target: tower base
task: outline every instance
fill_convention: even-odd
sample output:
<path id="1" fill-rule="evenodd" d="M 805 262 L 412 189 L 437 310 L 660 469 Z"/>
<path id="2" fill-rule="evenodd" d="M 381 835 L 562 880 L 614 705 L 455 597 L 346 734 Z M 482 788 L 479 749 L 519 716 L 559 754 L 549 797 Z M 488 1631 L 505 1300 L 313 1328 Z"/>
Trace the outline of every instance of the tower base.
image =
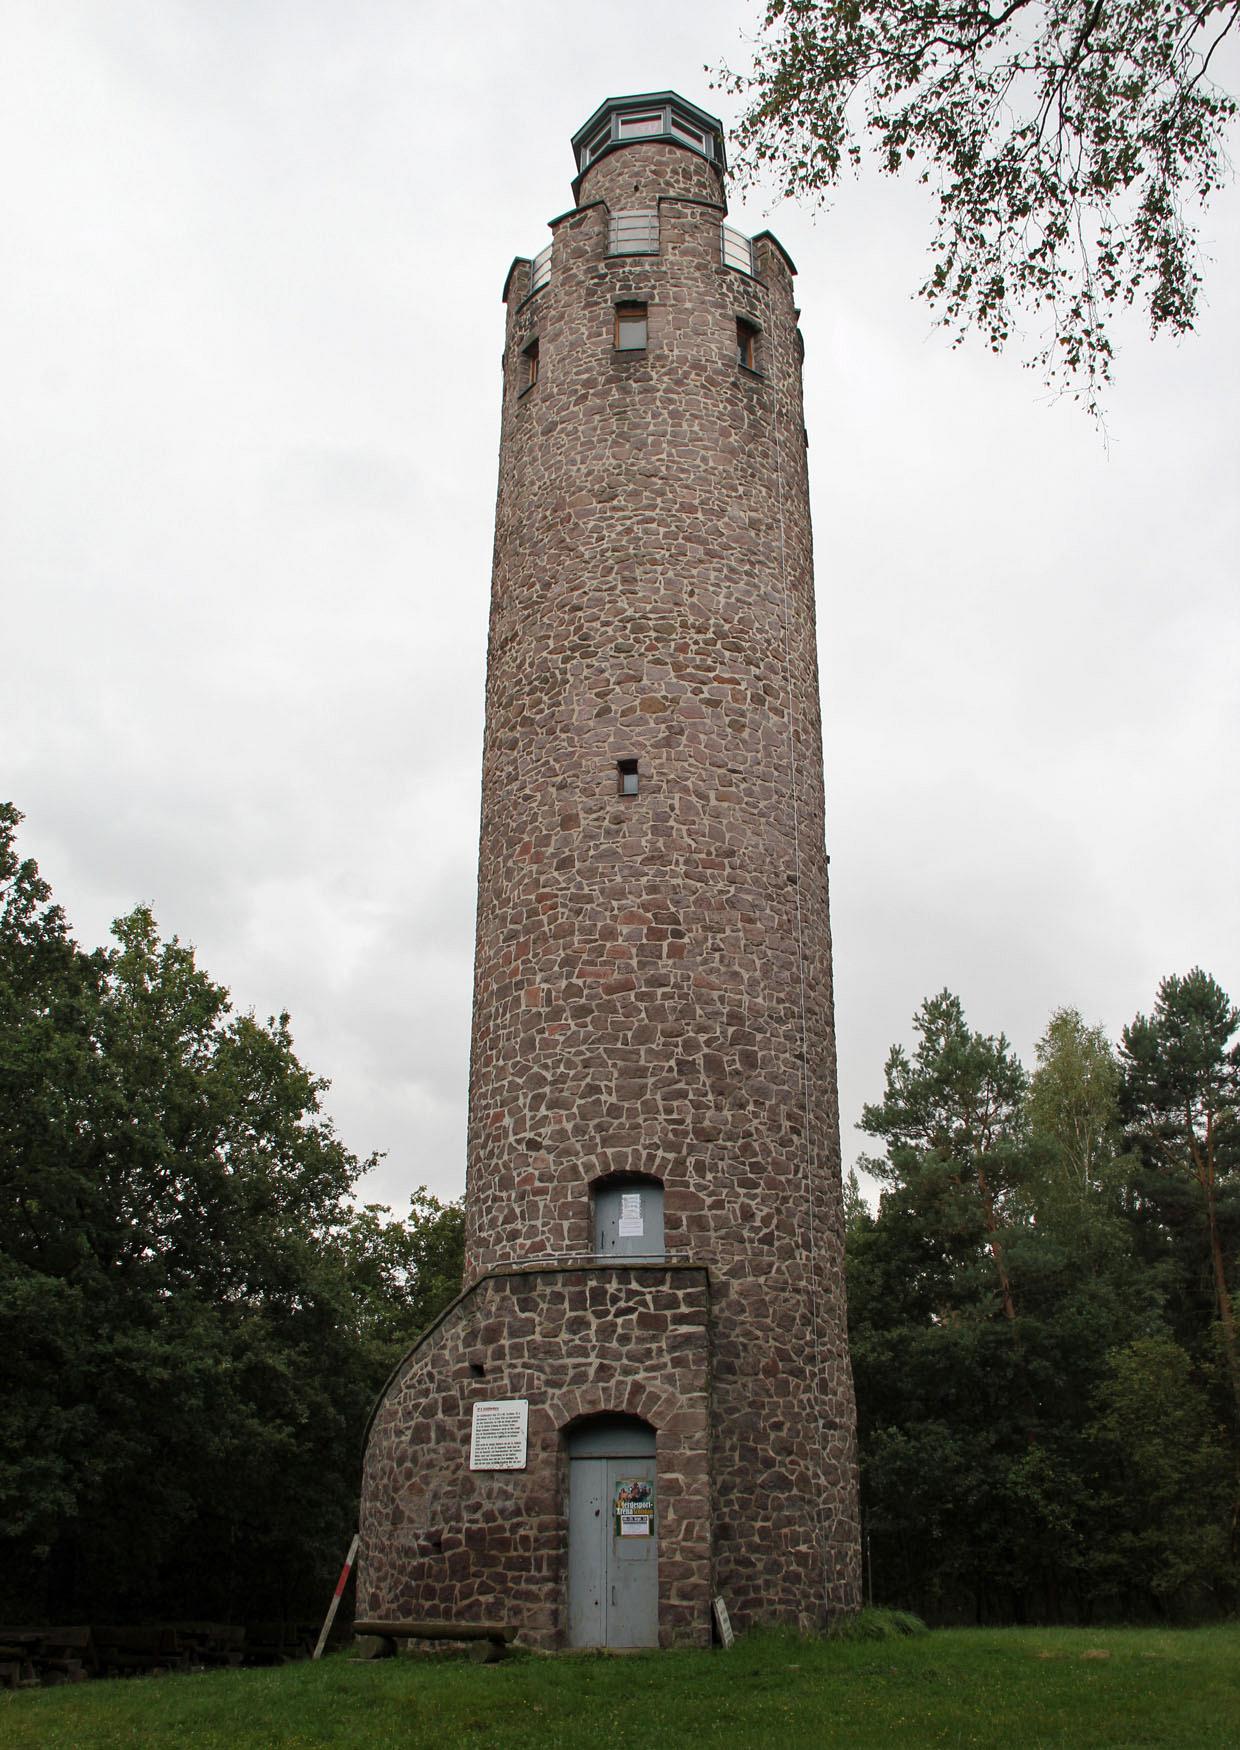
<path id="1" fill-rule="evenodd" d="M 690 1264 L 587 1262 L 499 1270 L 476 1281 L 416 1345 L 388 1383 L 369 1432 L 362 1495 L 358 1612 L 368 1618 L 504 1623 L 528 1646 L 550 1650 L 572 1645 L 709 1645 L 712 1632 L 711 1599 L 747 1545 L 749 1563 L 769 1564 L 771 1616 L 808 1630 L 824 1626 L 822 1551 L 787 1548 L 776 1523 L 764 1524 L 760 1486 L 748 1525 L 716 1526 L 712 1482 L 712 1286 L 707 1268 Z M 471 1468 L 472 1451 L 473 1405 L 480 1402 L 526 1407 L 527 1428 L 521 1468 Z"/>

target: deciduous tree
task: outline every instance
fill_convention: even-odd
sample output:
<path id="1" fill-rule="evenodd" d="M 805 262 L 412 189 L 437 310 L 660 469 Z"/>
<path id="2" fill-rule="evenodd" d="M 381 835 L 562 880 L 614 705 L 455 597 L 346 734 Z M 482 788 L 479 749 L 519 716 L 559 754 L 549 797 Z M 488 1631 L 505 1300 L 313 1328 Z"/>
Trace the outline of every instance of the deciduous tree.
<path id="1" fill-rule="evenodd" d="M 957 336 L 976 326 L 996 351 L 1006 346 L 1022 315 L 1033 324 L 1030 363 L 1095 408 L 1112 361 L 1110 314 L 1116 305 L 1144 305 L 1153 331 L 1185 332 L 1194 326 L 1201 275 L 1194 215 L 1227 176 L 1225 137 L 1237 104 L 1213 82 L 1217 50 L 1240 16 L 1237 0 L 939 0 L 768 0 L 753 68 L 726 78 L 749 102 L 737 130 L 743 161 L 754 172 L 773 171 L 786 195 L 824 198 L 868 140 L 886 172 L 910 171 L 932 190 L 937 207 L 930 273 L 920 289 Z"/>
<path id="2" fill-rule="evenodd" d="M 1164 1602 L 1193 1587 L 1212 1592 L 1225 1607 L 1230 1601 L 1237 1574 L 1227 1532 L 1235 1476 L 1225 1440 L 1184 1350 L 1165 1334 L 1141 1339 L 1112 1351 L 1088 1433 L 1099 1457 L 1092 1562 L 1095 1580 L 1136 1600 L 1150 1595 Z"/>
<path id="3" fill-rule="evenodd" d="M 461 1212 L 419 1192 L 404 1222 L 377 1206 L 358 1210 L 352 1196 L 365 1167 L 338 1139 L 320 1101 L 327 1084 L 299 1063 L 286 1014 L 263 1023 L 241 1012 L 177 939 L 164 940 L 144 907 L 117 921 L 114 948 L 87 954 L 73 940 L 34 863 L 16 853 L 17 811 L 0 807 L 0 1376 L 0 1614 L 269 1616 L 315 1608 L 355 1524 L 361 1433 L 371 1402 L 400 1351 L 458 1290 Z"/>
<path id="4" fill-rule="evenodd" d="M 1026 1109 L 1031 1129 L 1052 1142 L 1066 1182 L 1082 1193 L 1099 1186 L 1119 1152 L 1123 1133 L 1119 1115 L 1120 1070 L 1111 1044 L 1102 1028 L 1087 1026 L 1077 1009 L 1057 1009 L 1036 1047 L 1037 1066 L 1031 1079 Z"/>

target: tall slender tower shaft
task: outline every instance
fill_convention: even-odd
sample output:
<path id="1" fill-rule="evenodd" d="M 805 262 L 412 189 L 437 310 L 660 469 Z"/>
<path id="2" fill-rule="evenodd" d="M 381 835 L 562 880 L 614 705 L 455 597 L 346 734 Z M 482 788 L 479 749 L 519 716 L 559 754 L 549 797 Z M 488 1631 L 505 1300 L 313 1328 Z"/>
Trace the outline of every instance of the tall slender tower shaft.
<path id="1" fill-rule="evenodd" d="M 710 1634 L 709 1598 L 722 1594 L 736 1620 L 784 1619 L 808 1628 L 859 1602 L 853 1406 L 845 1327 L 838 1128 L 811 539 L 794 269 L 774 237 L 744 238 L 726 228 L 720 124 L 671 92 L 608 100 L 576 137 L 575 207 L 553 223 L 551 252 L 510 269 L 487 693 L 468 1161 L 466 1297 L 413 1353 L 379 1409 L 368 1455 L 365 1576 L 375 1607 L 394 1604 L 395 1564 L 385 1558 L 404 1498 L 452 1500 L 465 1536 L 472 1499 L 492 1547 L 495 1502 L 544 1526 L 520 1572 L 524 1632 L 547 1643 L 701 1640 Z M 444 1362 L 471 1369 L 448 1396 L 459 1423 L 470 1398 L 525 1405 L 530 1426 L 523 1470 L 499 1473 L 445 1462 Z M 586 1506 L 646 1452 L 650 1500 L 623 1534 L 619 1494 L 603 1503 L 610 1539 L 589 1550 Z M 514 1584 L 508 1549 L 469 1565 L 482 1593 L 454 1591 L 418 1568 L 439 1610 Z M 617 1606 L 614 1576 L 634 1587 L 638 1554 L 654 1606 Z M 431 1433 L 432 1476 L 421 1470 L 411 1423 Z"/>

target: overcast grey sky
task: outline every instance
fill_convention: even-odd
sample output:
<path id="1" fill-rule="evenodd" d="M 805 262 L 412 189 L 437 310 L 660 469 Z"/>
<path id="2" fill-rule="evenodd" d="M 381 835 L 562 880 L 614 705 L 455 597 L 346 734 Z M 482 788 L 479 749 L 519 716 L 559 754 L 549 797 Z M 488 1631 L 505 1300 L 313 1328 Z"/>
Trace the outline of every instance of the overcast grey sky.
<path id="1" fill-rule="evenodd" d="M 757 4 L 631 0 L 622 8 L 492 0 L 7 0 L 0 82 L 4 270 L 0 277 L 0 570 L 5 683 L 0 695 L 0 791 L 28 815 L 23 835 L 85 943 L 103 941 L 112 917 L 145 900 L 245 1009 L 289 1010 L 302 1059 L 334 1082 L 328 1105 L 349 1147 L 388 1152 L 365 1194 L 398 1203 L 420 1182 L 447 1196 L 462 1189 L 482 700 L 506 269 L 571 202 L 569 136 L 607 94 L 669 87 L 729 118 L 702 65 L 743 57 Z M 845 1163 L 865 1145 L 852 1127 L 922 997 L 950 985 L 978 1028 L 1007 1031 L 1027 1061 L 1053 1007 L 1072 1003 L 1113 1032 L 1151 1001 L 1159 976 L 1201 962 L 1240 999 L 1236 371 L 1240 340 L 1240 195 L 1228 187 L 1204 222 L 1212 263 L 1197 337 L 1149 346 L 1137 317 L 1124 325 L 1107 452 L 1087 418 L 979 343 L 953 353 L 916 299 L 928 229 L 919 192 L 867 174 L 823 217 L 750 198 L 732 210 L 743 229 L 773 228 L 799 266 L 816 539 Z"/>

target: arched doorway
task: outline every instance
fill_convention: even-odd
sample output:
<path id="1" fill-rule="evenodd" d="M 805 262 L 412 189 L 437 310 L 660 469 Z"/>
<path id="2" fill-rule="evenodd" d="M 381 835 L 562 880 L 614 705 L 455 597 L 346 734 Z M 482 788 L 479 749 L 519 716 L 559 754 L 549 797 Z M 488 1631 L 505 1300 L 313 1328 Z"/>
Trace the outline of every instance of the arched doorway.
<path id="1" fill-rule="evenodd" d="M 578 1420 L 566 1433 L 569 1473 L 569 1640 L 571 1646 L 650 1647 L 658 1646 L 658 1507 L 654 1428 L 634 1416 L 602 1414 Z"/>

